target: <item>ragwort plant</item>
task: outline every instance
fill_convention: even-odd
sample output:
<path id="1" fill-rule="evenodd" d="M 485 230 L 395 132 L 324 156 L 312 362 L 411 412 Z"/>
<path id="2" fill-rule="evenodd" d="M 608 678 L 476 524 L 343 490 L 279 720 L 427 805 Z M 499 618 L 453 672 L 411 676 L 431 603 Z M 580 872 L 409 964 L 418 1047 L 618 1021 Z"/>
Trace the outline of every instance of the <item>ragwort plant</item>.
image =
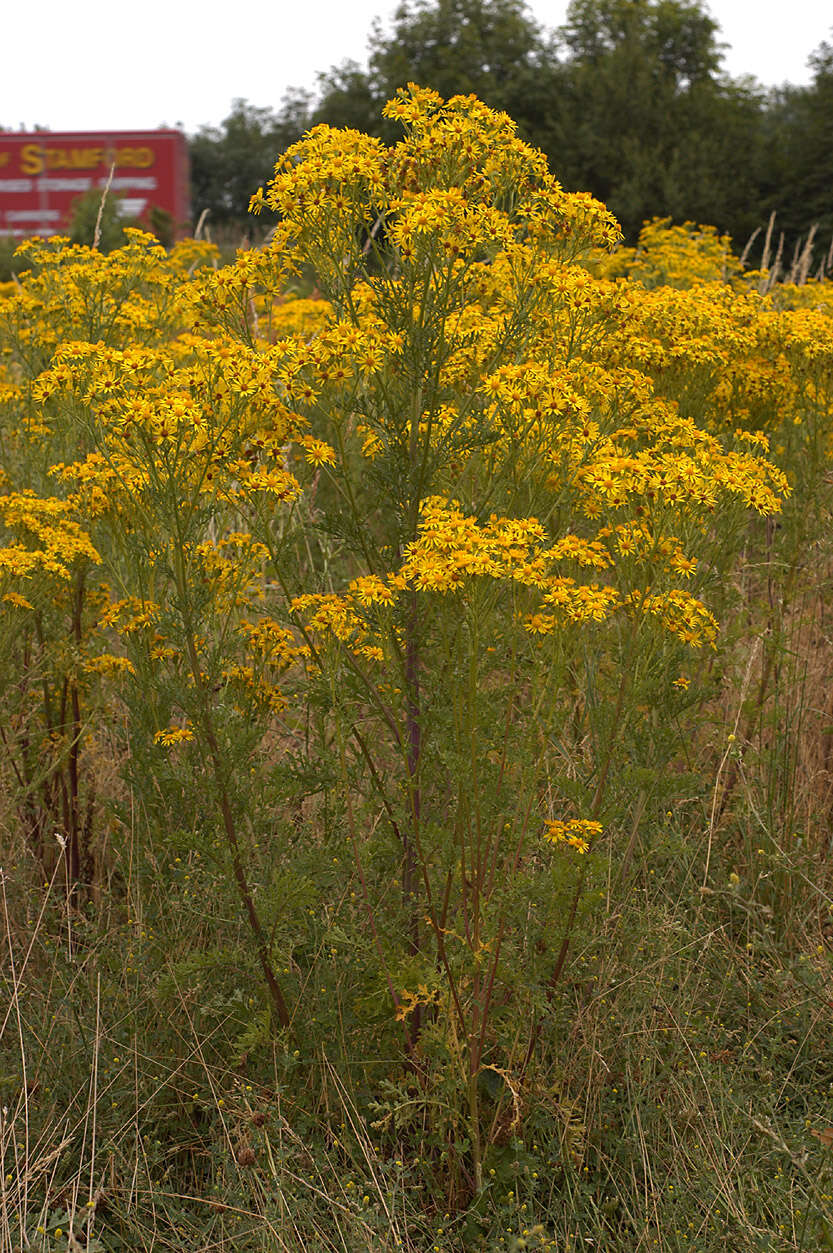
<path id="1" fill-rule="evenodd" d="M 98 621 L 121 641 L 121 649 L 98 658 L 101 668 L 121 669 L 136 680 L 123 689 L 137 736 L 134 758 L 147 770 L 146 746 L 179 753 L 183 758 L 179 772 L 150 768 L 163 787 L 164 803 L 156 818 L 164 820 L 178 803 L 181 820 L 190 809 L 192 823 L 208 822 L 213 809 L 226 850 L 227 867 L 247 916 L 277 1024 L 290 1027 L 289 1010 L 274 969 L 266 927 L 255 904 L 241 845 L 241 824 L 257 820 L 259 811 L 245 782 L 258 733 L 258 715 L 281 711 L 284 702 L 273 681 L 298 655 L 287 632 L 261 611 L 264 550 L 241 525 L 261 496 L 276 504 L 291 501 L 299 489 L 295 478 L 279 464 L 281 446 L 291 433 L 285 406 L 275 397 L 270 366 L 241 345 L 230 355 L 222 345 L 190 335 L 184 345 L 121 349 L 83 342 L 64 344 L 35 384 L 38 397 L 79 429 L 93 451 L 82 461 L 56 467 L 62 479 L 74 484 L 83 501 L 106 500 L 98 521 L 110 538 L 113 585 L 122 591 Z M 253 466 L 245 455 L 253 441 L 276 462 L 267 469 Z M 187 781 L 198 804 L 189 803 Z"/>
<path id="2" fill-rule="evenodd" d="M 625 816 L 609 795 L 611 772 L 641 706 L 686 689 L 678 645 L 697 648 L 714 642 L 715 620 L 685 585 L 697 569 L 696 544 L 709 544 L 715 511 L 736 524 L 739 504 L 774 513 L 786 486 L 782 475 L 747 443 L 726 446 L 654 396 L 648 379 L 632 370 L 608 370 L 592 356 L 617 308 L 576 263 L 589 247 L 615 243 L 618 228 L 601 206 L 587 197 L 566 195 L 506 119 L 467 97 L 444 103 L 434 93 L 410 88 L 388 105 L 387 114 L 403 123 L 406 137 L 391 150 L 359 134 L 318 127 L 279 161 L 274 180 L 253 199 L 280 212 L 282 233 L 333 305 L 330 324 L 310 340 L 290 335 L 270 350 L 285 396 L 311 426 L 305 453 L 322 468 L 316 501 L 322 534 L 340 547 L 341 587 L 328 567 L 323 587 L 300 587 L 267 530 L 256 534 L 269 549 L 289 606 L 328 687 L 343 785 L 344 822 L 385 987 L 399 1022 L 411 1074 L 384 1108 L 382 1123 L 407 1137 L 422 1109 L 413 1082 L 444 1093 L 453 1191 L 481 1191 L 485 1155 L 523 1116 L 522 1088 L 561 973 L 594 845 L 609 815 Z M 381 839 L 367 839 L 367 803 L 379 807 Z M 391 879 L 399 886 L 398 909 L 388 893 Z"/>
<path id="3" fill-rule="evenodd" d="M 39 276 L 9 301 L 9 411 L 32 413 L 39 438 L 20 451 L 20 481 L 40 448 L 39 495 L 56 493 L 84 533 L 104 587 L 74 653 L 118 711 L 125 776 L 147 822 L 147 845 L 189 841 L 214 863 L 216 891 L 231 886 L 246 917 L 263 1000 L 237 1047 L 239 1056 L 267 1047 L 299 1101 L 312 1069 L 350 1122 L 357 1103 L 380 1140 L 421 1163 L 432 1192 L 456 1207 L 497 1187 L 512 1146 L 544 1109 L 572 1135 L 540 1061 L 567 1040 L 572 1010 L 560 987 L 576 933 L 591 936 L 644 828 L 650 832 L 676 789 L 674 725 L 690 721 L 708 689 L 703 673 L 718 627 L 706 603 L 744 541 L 748 514 L 775 515 L 788 484 L 766 456 L 766 440 L 741 422 L 709 424 L 691 399 L 710 390 L 691 363 L 678 389 L 674 351 L 666 370 L 628 285 L 595 281 L 581 262 L 619 238 L 614 219 L 591 197 L 565 194 L 508 119 L 472 99 L 407 88 L 387 108 L 405 134 L 391 149 L 359 133 L 318 127 L 287 152 L 253 205 L 268 203 L 281 217 L 270 244 L 224 269 L 188 275 L 193 258 L 170 262 L 141 235 L 108 258 L 48 245 L 54 294 L 72 313 L 66 324 L 38 331 Z M 313 272 L 322 300 L 285 301 L 294 271 Z M 112 296 L 112 274 L 134 273 L 125 295 Z"/>
<path id="4" fill-rule="evenodd" d="M 792 490 L 781 517 L 748 520 L 743 566 L 723 567 L 720 615 L 731 624 L 723 639 L 729 645 L 732 635 L 745 653 L 739 667 L 752 685 L 737 732 L 743 745 L 755 741 L 766 754 L 780 734 L 777 691 L 784 667 L 792 665 L 794 632 L 799 618 L 823 615 L 826 550 L 830 511 L 828 475 L 831 429 L 829 283 L 786 284 L 770 289 L 768 276 L 719 264 L 715 234 L 655 224 L 644 230 L 638 255 L 623 259 L 635 279 L 622 290 L 628 312 L 616 338 L 610 336 L 604 348 L 611 360 L 641 368 L 651 377 L 655 391 L 677 404 L 698 426 L 715 432 L 733 430 L 760 444 L 788 476 Z M 728 765 L 715 815 L 719 819 L 733 801 L 739 779 L 739 760 L 735 756 Z"/>
<path id="5" fill-rule="evenodd" d="M 189 267 L 203 259 L 204 249 L 188 244 L 167 255 L 136 233 L 129 244 L 107 259 L 92 249 L 68 247 L 67 240 L 33 241 L 17 250 L 26 274 L 4 300 L 0 342 L 3 352 L 0 397 L 5 548 L 4 573 L 9 586 L 3 601 L 6 648 L 3 667 L 4 749 L 12 770 L 14 799 L 32 853 L 47 880 L 62 846 L 66 851 L 66 880 L 75 895 L 82 886 L 86 892 L 97 875 L 99 808 L 95 779 L 96 734 L 108 697 L 101 679 L 109 666 L 96 656 L 97 620 L 110 600 L 111 588 L 99 581 L 102 558 L 89 537 L 90 525 L 109 507 L 105 492 L 88 480 L 86 493 L 72 492 L 61 478 L 62 463 L 83 457 L 92 447 L 78 423 L 55 414 L 45 417 L 34 383 L 48 367 L 54 368 L 56 349 L 76 341 L 118 348 L 127 344 L 162 344 L 179 331 L 188 315 L 174 295 Z"/>

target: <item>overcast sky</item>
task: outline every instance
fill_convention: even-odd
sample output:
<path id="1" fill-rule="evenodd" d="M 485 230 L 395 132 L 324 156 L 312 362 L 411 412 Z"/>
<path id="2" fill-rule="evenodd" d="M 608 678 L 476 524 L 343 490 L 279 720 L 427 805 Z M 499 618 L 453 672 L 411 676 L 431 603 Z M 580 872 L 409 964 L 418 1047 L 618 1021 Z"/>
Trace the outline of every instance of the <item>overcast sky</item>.
<path id="1" fill-rule="evenodd" d="M 241 4 L 184 3 L 180 0 L 146 0 L 128 5 L 115 0 L 41 0 L 32 8 L 18 0 L 5 4 L 1 27 L 4 49 L 0 74 L 0 125 L 13 129 L 45 126 L 55 130 L 145 129 L 179 124 L 189 132 L 227 117 L 233 98 L 242 97 L 259 106 L 277 107 L 288 87 L 315 87 L 316 73 L 348 58 L 364 62 L 368 32 L 375 16 L 385 21 L 396 8 L 395 0 L 254 0 Z M 729 46 L 723 66 L 734 77 L 749 73 L 765 85 L 808 82 L 807 57 L 823 39 L 830 38 L 833 14 L 828 0 L 710 0 L 709 8 Z M 529 9 L 542 26 L 555 27 L 564 20 L 568 0 L 530 0 Z"/>

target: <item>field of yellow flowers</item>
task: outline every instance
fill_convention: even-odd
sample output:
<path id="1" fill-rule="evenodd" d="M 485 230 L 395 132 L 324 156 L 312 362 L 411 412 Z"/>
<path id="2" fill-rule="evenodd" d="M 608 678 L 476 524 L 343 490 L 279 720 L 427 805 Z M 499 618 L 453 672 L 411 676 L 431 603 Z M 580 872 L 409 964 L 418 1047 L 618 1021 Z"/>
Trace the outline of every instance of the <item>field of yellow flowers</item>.
<path id="1" fill-rule="evenodd" d="M 110 255 L 55 239 L 24 244 L 27 272 L 0 291 L 0 763 L 4 1008 L 0 1017 L 0 1250 L 76 1250 L 802 1250 L 833 1246 L 833 1086 L 830 1069 L 833 750 L 830 521 L 833 489 L 833 284 L 779 284 L 742 266 L 712 228 L 653 221 L 630 250 L 603 204 L 562 188 L 504 114 L 411 86 L 386 106 L 404 136 L 393 148 L 361 133 L 318 126 L 285 153 L 251 207 L 279 215 L 267 243 L 222 266 L 213 247 L 189 239 L 168 250 L 137 230 Z"/>

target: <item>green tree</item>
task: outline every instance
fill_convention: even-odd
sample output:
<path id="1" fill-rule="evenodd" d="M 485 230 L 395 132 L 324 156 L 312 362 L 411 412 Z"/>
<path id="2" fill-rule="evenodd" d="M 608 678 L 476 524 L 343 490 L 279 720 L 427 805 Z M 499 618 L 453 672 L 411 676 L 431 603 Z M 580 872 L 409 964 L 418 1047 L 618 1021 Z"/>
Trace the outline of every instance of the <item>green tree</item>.
<path id="1" fill-rule="evenodd" d="M 633 239 L 644 220 L 659 215 L 710 222 L 742 239 L 759 223 L 763 94 L 750 83 L 737 83 L 722 75 L 718 25 L 698 0 L 572 0 L 564 28 L 548 35 L 531 17 L 521 0 L 402 0 L 387 31 L 377 21 L 370 37 L 367 70 L 349 61 L 321 76 L 314 120 L 358 128 L 389 138 L 379 119 L 380 107 L 404 82 L 415 81 L 447 96 L 470 92 L 516 119 L 522 136 L 548 154 L 551 168 L 568 189 L 588 190 L 609 204 Z"/>
<path id="2" fill-rule="evenodd" d="M 634 241 L 643 221 L 658 215 L 713 224 L 742 244 L 775 206 L 789 230 L 806 229 L 814 219 L 825 223 L 833 72 L 827 44 L 816 52 L 813 85 L 768 95 L 751 79 L 733 80 L 723 72 L 719 27 L 701 0 L 572 0 L 564 27 L 548 33 L 532 17 L 522 0 L 401 0 L 388 28 L 376 21 L 369 36 L 367 65 L 348 60 L 319 75 L 317 95 L 301 90 L 290 93 L 276 111 L 238 100 L 220 127 L 204 128 L 191 140 L 194 215 L 208 208 L 212 224 L 235 224 L 243 232 L 250 192 L 269 177 L 276 157 L 314 122 L 348 127 L 393 140 L 394 132 L 381 117 L 382 106 L 406 81 L 432 87 L 446 97 L 471 93 L 516 119 L 521 136 L 547 153 L 552 170 L 568 190 L 588 190 L 609 205 Z"/>
<path id="3" fill-rule="evenodd" d="M 556 170 L 570 187 L 585 187 L 607 202 L 632 237 L 643 220 L 657 214 L 705 221 L 738 235 L 755 225 L 761 96 L 751 85 L 733 82 L 720 73 L 721 51 L 717 24 L 697 0 L 573 0 L 559 38 L 564 57 L 561 90 L 548 149 Z"/>
<path id="4" fill-rule="evenodd" d="M 330 124 L 360 130 L 377 136 L 390 129 L 381 117 L 378 89 L 372 84 L 370 74 L 355 61 L 347 60 L 318 76 L 319 96 L 312 118 L 313 123 L 326 122 Z"/>
<path id="5" fill-rule="evenodd" d="M 381 106 L 404 84 L 411 81 L 433 88 L 445 97 L 472 93 L 494 108 L 511 113 L 524 136 L 536 143 L 542 128 L 542 84 L 551 78 L 547 42 L 541 29 L 531 17 L 523 0 L 403 0 L 395 11 L 390 32 L 375 22 L 369 41 L 368 71 L 348 61 L 320 77 L 321 96 L 315 114 L 317 120 L 356 127 L 389 137 L 380 118 Z"/>
<path id="6" fill-rule="evenodd" d="M 775 209 L 779 227 L 784 230 L 791 249 L 793 239 L 808 232 L 814 224 L 818 224 L 820 241 L 826 249 L 833 231 L 833 92 L 833 44 L 824 41 L 810 56 L 809 63 L 813 71 L 812 82 L 806 87 L 785 86 L 771 93 L 766 116 L 767 164 L 762 181 L 763 216 Z"/>
<path id="7" fill-rule="evenodd" d="M 218 127 L 203 127 L 189 141 L 193 211 L 197 219 L 204 210 L 208 210 L 210 223 L 222 226 L 235 225 L 247 230 L 252 227 L 247 208 L 253 191 L 271 176 L 277 156 L 301 135 L 309 124 L 310 95 L 301 90 L 286 94 L 279 111 L 253 105 L 243 99 L 235 99 L 230 113 Z"/>

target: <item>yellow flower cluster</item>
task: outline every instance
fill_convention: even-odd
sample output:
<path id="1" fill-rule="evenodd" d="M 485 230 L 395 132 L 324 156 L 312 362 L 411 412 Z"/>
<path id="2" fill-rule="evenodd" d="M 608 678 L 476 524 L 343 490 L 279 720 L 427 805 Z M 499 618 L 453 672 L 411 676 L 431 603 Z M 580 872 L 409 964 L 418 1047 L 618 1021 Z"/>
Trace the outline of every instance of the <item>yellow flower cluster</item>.
<path id="1" fill-rule="evenodd" d="M 676 537 L 652 537 L 645 526 L 626 524 L 615 529 L 605 528 L 592 540 L 569 534 L 550 544 L 543 527 L 535 518 L 502 518 L 494 515 L 482 526 L 455 503 L 431 497 L 423 503 L 419 537 L 407 548 L 400 569 L 386 577 L 366 576 L 352 581 L 344 594 L 305 595 L 292 602 L 295 613 L 312 612 L 307 619 L 308 628 L 359 648 L 365 656 L 378 655 L 378 648 L 368 653 L 367 610 L 376 605 L 389 610 L 406 589 L 443 595 L 465 589 L 470 579 L 481 576 L 532 589 L 540 593 L 541 609 L 528 614 L 523 621 L 524 629 L 532 636 L 548 635 L 562 625 L 604 621 L 617 607 L 655 617 L 671 633 L 693 647 L 714 642 L 718 624 L 698 599 L 680 588 L 656 593 L 633 590 L 625 594 L 615 586 L 578 582 L 574 577 L 556 572 L 567 562 L 579 568 L 613 570 L 617 554 L 650 556 L 654 563 L 663 563 L 671 573 L 689 577 L 697 564 L 685 554 Z"/>
<path id="2" fill-rule="evenodd" d="M 99 617 L 99 625 L 103 628 L 114 627 L 120 635 L 128 635 L 153 625 L 158 619 L 160 612 L 160 605 L 134 597 L 129 597 L 116 601 L 112 601 Z"/>
<path id="3" fill-rule="evenodd" d="M 170 747 L 180 743 L 190 741 L 194 739 L 193 729 L 189 726 L 178 727 L 176 726 L 171 726 L 158 731 L 154 735 L 154 743 L 162 747 Z"/>
<path id="4" fill-rule="evenodd" d="M 88 534 L 72 515 L 74 511 L 72 502 L 55 498 L 39 497 L 30 489 L 23 492 L 0 495 L 0 522 L 13 541 L 0 548 L 0 573 L 26 580 L 38 572 L 44 572 L 66 581 L 78 561 L 99 564 L 101 559 Z"/>
<path id="5" fill-rule="evenodd" d="M 509 116 L 493 111 L 472 96 L 457 96 L 445 103 L 435 92 L 408 85 L 385 107 L 387 116 L 404 124 L 405 137 L 389 151 L 378 140 L 355 131 L 316 126 L 277 163 L 274 178 L 251 199 L 255 213 L 265 205 L 281 214 L 285 242 L 290 248 L 301 250 L 336 291 L 346 292 L 351 272 L 361 267 L 364 250 L 376 247 L 381 226 L 387 248 L 392 248 L 404 280 L 418 272 L 430 273 L 437 257 L 459 275 L 464 260 L 490 256 L 524 237 L 549 250 L 554 244 L 570 257 L 591 245 L 610 246 L 621 238 L 617 223 L 604 207 L 587 195 L 565 193 L 547 169 L 544 156 L 521 141 Z"/>
<path id="6" fill-rule="evenodd" d="M 63 237 L 25 242 L 17 252 L 31 267 L 3 306 L 5 329 L 19 345 L 27 345 L 30 362 L 45 364 L 52 352 L 65 340 L 86 338 L 91 344 L 101 340 L 122 348 L 172 338 L 191 318 L 197 289 L 188 283 L 189 275 L 217 255 L 212 246 L 188 240 L 167 253 L 153 236 L 136 229 L 127 229 L 128 244 L 106 256 L 91 248 L 69 244 Z"/>
<path id="7" fill-rule="evenodd" d="M 699 647 L 706 643 L 714 646 L 718 629 L 718 623 L 702 602 L 682 589 L 672 589 L 660 594 L 644 594 L 637 592 L 631 593 L 631 603 L 644 613 L 658 618 L 669 632 L 691 647 Z"/>
<path id="8" fill-rule="evenodd" d="M 723 283 L 740 272 L 740 263 L 731 251 L 731 239 L 711 226 L 704 226 L 689 222 L 675 225 L 670 218 L 655 218 L 643 225 L 636 248 L 621 247 L 613 255 L 602 253 L 593 258 L 592 267 L 597 274 L 607 278 L 624 277 L 637 281 L 647 288 L 665 285 L 680 289 L 703 283 Z"/>
<path id="9" fill-rule="evenodd" d="M 553 844 L 565 844 L 576 849 L 580 853 L 588 852 L 592 842 L 596 838 L 603 832 L 602 824 L 596 821 L 579 819 L 564 820 L 550 820 L 545 823 L 544 839 Z"/>

